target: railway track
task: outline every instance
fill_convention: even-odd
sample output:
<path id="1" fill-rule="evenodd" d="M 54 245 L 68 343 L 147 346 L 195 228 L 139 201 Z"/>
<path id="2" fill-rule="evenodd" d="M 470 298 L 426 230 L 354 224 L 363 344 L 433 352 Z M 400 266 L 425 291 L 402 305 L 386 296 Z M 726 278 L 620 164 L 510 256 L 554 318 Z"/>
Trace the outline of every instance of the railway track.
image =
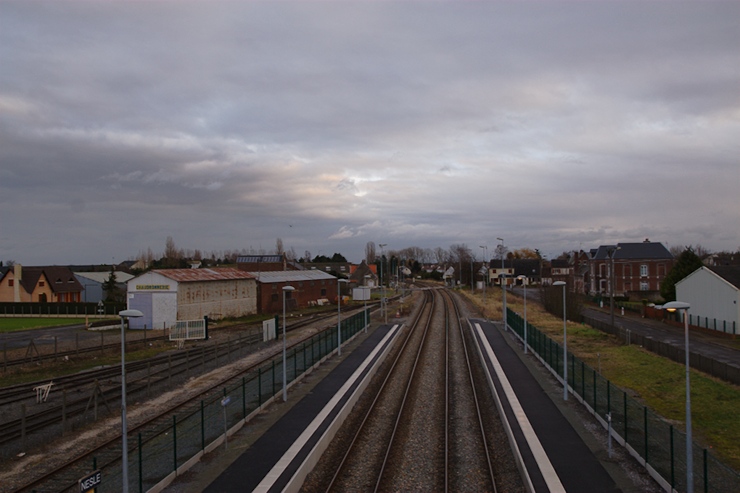
<path id="1" fill-rule="evenodd" d="M 176 415 L 191 415 L 202 410 L 203 402 L 218 401 L 222 397 L 228 382 L 233 386 L 235 380 L 241 379 L 242 384 L 258 375 L 260 370 L 255 370 L 270 360 L 280 356 L 280 347 L 275 345 L 257 362 L 235 374 L 226 375 L 216 379 L 204 389 L 180 403 L 173 404 L 166 409 L 156 412 L 149 418 L 133 427 L 129 427 L 128 449 L 133 455 L 151 440 L 158 441 L 164 435 L 163 431 L 172 427 Z M 121 453 L 121 437 L 119 429 L 106 442 L 96 445 L 33 479 L 14 491 L 41 491 L 56 492 L 69 491 L 77 487 L 77 480 L 91 470 L 91 464 L 98 468 L 120 468 Z M 222 357 L 226 354 L 222 346 L 214 345 L 200 347 L 199 357 L 190 357 L 190 364 L 201 365 L 203 361 L 220 350 Z M 132 374 L 128 372 L 129 364 L 127 364 L 127 397 L 132 398 L 137 391 L 140 393 L 144 385 L 141 379 L 131 380 Z M 329 313 L 325 316 L 302 320 L 290 326 L 290 330 L 295 330 L 306 325 L 334 319 L 335 315 Z M 110 405 L 117 408 L 120 402 L 120 381 L 113 387 Z M 291 342 L 291 347 L 299 347 L 312 337 L 310 335 Z M 176 365 L 187 367 L 188 356 L 180 355 Z M 120 374 L 120 366 L 114 368 Z M 142 441 L 135 443 L 140 435 Z M 170 359 L 169 364 L 175 366 Z"/>
<path id="2" fill-rule="evenodd" d="M 305 491 L 496 491 L 494 455 L 489 452 L 491 441 L 484 425 L 472 358 L 468 351 L 457 302 L 445 289 L 425 290 L 424 300 L 406 329 L 394 355 L 376 377 L 332 445 L 303 485 Z"/>
<path id="3" fill-rule="evenodd" d="M 0 389 L 0 446 L 5 456 L 22 452 L 26 453 L 47 442 L 51 438 L 68 434 L 81 425 L 86 425 L 92 420 L 97 421 L 99 414 L 112 415 L 120 408 L 121 397 L 120 364 L 70 375 L 54 378 L 50 398 L 45 402 L 36 402 L 37 394 L 34 388 L 40 385 L 49 384 L 50 380 L 25 383 Z M 262 342 L 262 328 L 247 331 L 225 341 L 203 345 L 126 364 L 128 398 L 134 400 L 145 399 L 172 388 L 173 383 L 182 382 L 190 376 L 204 373 L 243 355 L 244 351 Z M 333 321 L 336 315 L 332 312 L 317 316 L 307 317 L 286 327 L 289 333 L 311 324 Z M 227 331 L 219 329 L 219 333 Z"/>

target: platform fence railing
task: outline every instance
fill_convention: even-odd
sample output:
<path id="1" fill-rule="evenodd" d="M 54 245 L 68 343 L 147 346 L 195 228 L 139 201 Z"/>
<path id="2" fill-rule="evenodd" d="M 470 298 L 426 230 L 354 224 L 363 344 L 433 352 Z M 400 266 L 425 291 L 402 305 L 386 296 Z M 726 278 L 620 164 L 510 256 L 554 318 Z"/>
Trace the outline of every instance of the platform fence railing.
<path id="1" fill-rule="evenodd" d="M 575 396 L 598 420 L 607 431 L 610 418 L 612 438 L 625 447 L 636 460 L 647 469 L 651 476 L 667 490 L 682 492 L 686 491 L 686 435 L 662 417 L 605 378 L 597 371 L 572 354 L 568 353 L 568 379 L 569 393 Z M 729 493 L 737 491 L 740 484 L 740 473 L 723 463 L 710 451 L 694 443 L 693 450 L 693 466 L 694 492 L 715 493 Z M 527 323 L 527 340 L 530 349 L 552 374 L 562 383 L 563 367 L 563 346 L 529 323 Z M 524 341 L 524 320 L 519 314 L 507 308 L 507 324 L 520 340 Z"/>
<path id="2" fill-rule="evenodd" d="M 228 436 L 245 424 L 267 404 L 282 397 L 282 352 L 260 366 L 229 381 L 222 389 L 185 408 L 140 432 L 130 432 L 128 439 L 128 491 L 143 493 L 154 488 L 159 488 L 187 470 L 205 453 L 219 447 L 230 447 Z M 286 380 L 288 385 L 309 372 L 337 349 L 337 325 L 325 329 L 302 343 L 289 349 L 286 354 Z M 101 469 L 103 479 L 96 491 L 102 493 L 122 491 L 122 470 L 120 455 L 118 460 L 105 465 L 102 458 L 93 457 L 89 465 L 90 473 L 97 468 Z M 343 345 L 364 329 L 366 312 L 362 311 L 341 321 L 342 341 Z"/>

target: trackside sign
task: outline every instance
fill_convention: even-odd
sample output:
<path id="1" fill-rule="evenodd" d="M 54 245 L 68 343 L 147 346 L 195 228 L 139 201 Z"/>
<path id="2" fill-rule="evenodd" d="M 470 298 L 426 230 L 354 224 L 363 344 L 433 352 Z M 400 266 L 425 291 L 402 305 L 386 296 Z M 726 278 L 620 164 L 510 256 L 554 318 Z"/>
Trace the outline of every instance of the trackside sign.
<path id="1" fill-rule="evenodd" d="M 95 493 L 97 488 L 101 484 L 102 478 L 101 470 L 97 470 L 83 478 L 78 480 L 79 489 L 79 493 Z"/>

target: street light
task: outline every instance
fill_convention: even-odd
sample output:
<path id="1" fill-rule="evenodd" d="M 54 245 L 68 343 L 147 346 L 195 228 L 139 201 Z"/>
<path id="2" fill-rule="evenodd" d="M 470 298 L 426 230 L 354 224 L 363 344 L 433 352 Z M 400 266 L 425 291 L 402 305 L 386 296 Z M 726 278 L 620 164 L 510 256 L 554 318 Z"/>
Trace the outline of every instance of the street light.
<path id="1" fill-rule="evenodd" d="M 683 310 L 684 327 L 685 337 L 685 346 L 686 396 L 685 400 L 686 428 L 686 464 L 687 484 L 686 489 L 687 493 L 693 493 L 693 455 L 691 405 L 690 402 L 690 372 L 689 349 L 689 334 L 688 311 L 690 304 L 685 302 L 677 301 L 673 301 L 663 305 L 663 309 L 673 312 L 679 310 Z"/>
<path id="2" fill-rule="evenodd" d="M 506 292 L 504 284 L 505 279 L 504 252 L 505 254 L 504 238 L 497 238 L 497 240 L 501 241 L 501 263 L 502 269 L 501 280 L 501 284 L 503 296 L 503 322 L 505 331 L 507 330 L 506 315 Z"/>
<path id="3" fill-rule="evenodd" d="M 485 302 L 486 288 L 488 277 L 488 268 L 487 270 L 488 263 L 487 256 L 488 258 L 487 249 L 487 245 L 485 246 L 480 246 L 480 248 L 484 249 L 484 264 L 483 268 L 486 270 L 485 273 L 484 285 L 483 294 L 483 300 L 484 314 L 485 312 Z"/>
<path id="4" fill-rule="evenodd" d="M 567 367 L 567 334 L 566 311 L 566 282 L 562 281 L 557 281 L 553 283 L 553 286 L 563 286 L 563 331 L 564 335 L 563 346 L 563 370 L 564 392 L 564 400 L 567 401 L 568 399 L 568 390 Z"/>
<path id="5" fill-rule="evenodd" d="M 527 277 L 523 275 L 521 275 L 516 278 L 522 282 L 524 293 L 524 353 L 527 354 L 527 307 L 526 301 L 527 301 L 526 293 Z"/>
<path id="6" fill-rule="evenodd" d="M 384 323 L 387 324 L 387 310 L 386 301 L 385 284 L 385 280 L 383 276 L 383 260 L 384 256 L 383 249 L 388 244 L 378 244 L 381 249 L 381 281 L 382 291 L 381 310 L 384 314 Z"/>
<path id="7" fill-rule="evenodd" d="M 368 293 L 369 287 L 367 284 L 369 280 L 372 276 L 368 274 L 364 276 L 365 278 L 365 285 L 363 286 L 364 296 L 364 300 L 365 322 L 365 333 L 367 333 L 369 323 L 368 319 L 367 302 L 369 297 Z"/>
<path id="8" fill-rule="evenodd" d="M 341 291 L 340 286 L 341 288 L 341 283 L 346 283 L 350 282 L 346 279 L 339 279 L 339 277 L 337 281 L 338 297 L 338 322 L 337 326 L 338 338 L 338 355 L 341 356 Z"/>
<path id="9" fill-rule="evenodd" d="M 126 398 L 125 352 L 125 318 L 134 318 L 143 317 L 143 313 L 138 310 L 129 309 L 118 312 L 121 319 L 121 418 L 122 440 L 122 489 L 123 493 L 128 493 L 128 458 L 127 435 Z"/>
<path id="10" fill-rule="evenodd" d="M 287 285 L 282 287 L 283 293 L 283 340 L 282 357 L 283 397 L 283 401 L 287 403 L 287 391 L 286 348 L 286 299 L 289 293 L 296 289 L 292 286 Z"/>

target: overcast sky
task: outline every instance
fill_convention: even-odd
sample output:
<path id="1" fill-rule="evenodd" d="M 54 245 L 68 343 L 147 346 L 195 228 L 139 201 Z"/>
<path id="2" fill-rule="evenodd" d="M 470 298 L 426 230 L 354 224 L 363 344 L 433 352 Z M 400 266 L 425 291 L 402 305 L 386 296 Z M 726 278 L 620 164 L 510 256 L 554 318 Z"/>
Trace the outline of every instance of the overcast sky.
<path id="1" fill-rule="evenodd" d="M 481 244 L 493 251 L 501 236 L 509 248 L 536 248 L 551 258 L 567 250 L 648 239 L 672 246 L 699 244 L 713 251 L 740 249 L 740 1 L 457 2 L 447 1 L 219 2 L 1 1 L 0 6 L 0 259 L 30 265 L 120 262 L 150 248 L 161 255 L 169 235 L 180 249 L 274 251 L 277 237 L 300 255 L 340 253 L 358 263 L 369 240 L 395 250 L 410 246 L 434 248 L 466 243 L 482 258 Z"/>

